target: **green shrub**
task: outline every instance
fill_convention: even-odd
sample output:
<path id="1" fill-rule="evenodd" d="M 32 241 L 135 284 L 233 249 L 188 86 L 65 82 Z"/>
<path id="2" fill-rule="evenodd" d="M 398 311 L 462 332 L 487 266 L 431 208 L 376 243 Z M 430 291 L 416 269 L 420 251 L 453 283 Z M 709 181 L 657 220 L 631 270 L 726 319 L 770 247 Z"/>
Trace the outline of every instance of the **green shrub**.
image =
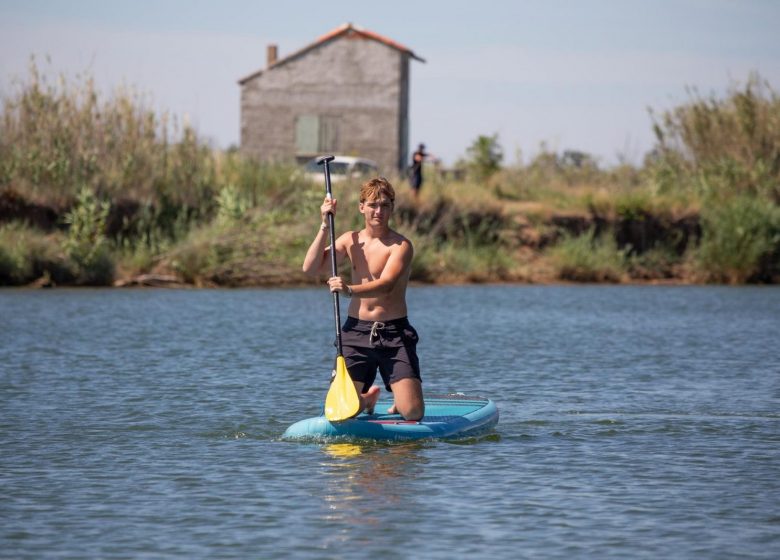
<path id="1" fill-rule="evenodd" d="M 500 170 L 503 157 L 503 151 L 498 140 L 498 133 L 491 136 L 479 135 L 467 150 L 468 155 L 465 165 L 471 175 L 478 183 L 486 180 L 495 173 Z"/>
<path id="2" fill-rule="evenodd" d="M 248 214 L 243 221 L 230 224 L 213 223 L 190 231 L 188 236 L 166 255 L 162 264 L 180 276 L 184 281 L 198 285 L 238 286 L 292 284 L 308 281 L 301 271 L 303 256 L 313 236 L 311 228 L 302 223 L 294 227 L 289 224 L 279 227 L 261 216 L 257 210 Z"/>
<path id="3" fill-rule="evenodd" d="M 611 235 L 604 235 L 597 237 L 592 229 L 585 234 L 578 236 L 567 236 L 550 250 L 550 254 L 556 266 L 558 277 L 562 279 L 580 282 L 620 282 L 626 271 L 626 260 L 625 253 L 617 248 L 617 244 Z"/>
<path id="4" fill-rule="evenodd" d="M 59 234 L 46 234 L 17 223 L 11 223 L 0 226 L 0 285 L 24 285 L 44 277 L 55 283 L 67 283 L 73 280 L 74 274 L 69 264 L 57 250 Z"/>
<path id="5" fill-rule="evenodd" d="M 634 254 L 627 256 L 626 265 L 629 276 L 633 279 L 644 280 L 653 280 L 674 278 L 677 269 L 681 264 L 683 259 L 671 248 L 663 245 L 649 250 L 640 254 Z"/>
<path id="6" fill-rule="evenodd" d="M 30 260 L 26 250 L 19 246 L 18 242 L 7 228 L 3 227 L 0 231 L 0 285 L 18 285 L 30 282 L 32 279 L 32 268 Z"/>
<path id="7" fill-rule="evenodd" d="M 70 212 L 65 216 L 65 221 L 69 226 L 68 235 L 63 245 L 66 254 L 73 263 L 75 267 L 78 283 L 86 285 L 108 285 L 113 281 L 114 273 L 114 264 L 107 238 L 104 234 L 106 222 L 109 210 L 109 204 L 98 200 L 88 187 L 82 187 L 77 196 L 77 202 Z"/>
<path id="8" fill-rule="evenodd" d="M 449 243 L 439 244 L 415 240 L 415 256 L 412 262 L 411 280 L 423 282 L 485 282 L 512 278 L 515 266 L 508 253 L 499 246 L 474 248 L 470 248 Z"/>
<path id="9" fill-rule="evenodd" d="M 216 219 L 217 223 L 224 225 L 230 225 L 239 221 L 245 214 L 249 206 L 249 202 L 245 196 L 241 193 L 235 185 L 229 184 L 218 193 L 216 201 L 218 209 Z"/>
<path id="10" fill-rule="evenodd" d="M 739 283 L 750 281 L 770 281 L 780 271 L 780 207 L 751 196 L 742 195 L 707 205 L 702 212 L 702 241 L 696 255 L 697 264 L 707 280 L 716 282 Z"/>

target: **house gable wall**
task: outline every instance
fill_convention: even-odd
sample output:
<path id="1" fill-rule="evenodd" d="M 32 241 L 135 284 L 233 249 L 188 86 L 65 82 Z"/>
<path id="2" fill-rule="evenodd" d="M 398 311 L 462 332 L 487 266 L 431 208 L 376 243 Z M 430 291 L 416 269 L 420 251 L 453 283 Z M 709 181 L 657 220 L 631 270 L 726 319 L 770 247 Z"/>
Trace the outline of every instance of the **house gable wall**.
<path id="1" fill-rule="evenodd" d="M 404 165 L 406 151 L 408 122 L 408 54 L 357 34 L 346 34 L 309 50 L 298 56 L 280 63 L 243 83 L 241 93 L 241 143 L 243 152 L 267 161 L 292 161 L 296 155 L 300 157 L 318 155 L 296 153 L 296 118 L 301 115 L 318 115 L 338 124 L 333 152 L 345 155 L 355 155 L 375 160 L 385 174 Z"/>

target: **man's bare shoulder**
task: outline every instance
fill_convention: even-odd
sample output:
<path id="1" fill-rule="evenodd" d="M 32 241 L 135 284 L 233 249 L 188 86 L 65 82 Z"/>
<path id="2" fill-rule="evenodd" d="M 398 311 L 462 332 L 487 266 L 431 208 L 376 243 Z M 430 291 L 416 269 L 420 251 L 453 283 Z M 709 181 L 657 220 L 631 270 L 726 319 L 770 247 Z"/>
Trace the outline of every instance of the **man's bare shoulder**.
<path id="1" fill-rule="evenodd" d="M 356 231 L 346 231 L 339 236 L 336 240 L 337 244 L 342 244 L 351 245 L 357 243 L 360 232 Z"/>
<path id="2" fill-rule="evenodd" d="M 413 251 L 412 242 L 407 238 L 398 232 L 394 230 L 390 230 L 387 240 L 391 246 L 395 247 L 399 250 L 404 251 L 408 250 Z"/>

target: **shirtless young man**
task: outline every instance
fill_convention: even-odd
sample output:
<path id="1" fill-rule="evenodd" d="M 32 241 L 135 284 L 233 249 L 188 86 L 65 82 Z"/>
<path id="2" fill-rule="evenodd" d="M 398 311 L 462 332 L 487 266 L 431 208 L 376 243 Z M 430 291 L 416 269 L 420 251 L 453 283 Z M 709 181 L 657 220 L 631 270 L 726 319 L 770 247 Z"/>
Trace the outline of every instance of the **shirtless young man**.
<path id="1" fill-rule="evenodd" d="M 337 264 L 348 257 L 352 265 L 351 279 L 349 284 L 339 276 L 329 278 L 328 283 L 330 290 L 352 298 L 342 330 L 343 353 L 347 367 L 360 396 L 361 409 L 373 410 L 380 393 L 380 388 L 373 385 L 378 367 L 386 388 L 394 394 L 394 404 L 388 412 L 401 414 L 406 420 L 420 420 L 425 413 L 418 357 L 416 353 L 417 333 L 408 321 L 405 295 L 413 256 L 413 248 L 410 241 L 388 227 L 393 210 L 395 194 L 392 186 L 385 178 L 377 177 L 361 186 L 359 209 L 365 220 L 365 227 L 359 231 L 348 231 L 337 238 L 335 244 Z M 328 213 L 336 214 L 337 200 L 326 198 L 320 209 L 322 224 L 304 259 L 303 271 L 312 277 L 328 271 L 330 260 Z"/>

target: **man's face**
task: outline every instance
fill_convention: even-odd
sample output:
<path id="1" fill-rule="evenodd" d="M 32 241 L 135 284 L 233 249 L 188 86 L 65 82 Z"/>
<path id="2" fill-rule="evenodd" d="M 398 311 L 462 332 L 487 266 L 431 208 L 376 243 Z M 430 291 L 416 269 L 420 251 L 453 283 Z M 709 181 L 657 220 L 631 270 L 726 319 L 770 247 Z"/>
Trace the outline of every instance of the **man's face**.
<path id="1" fill-rule="evenodd" d="M 380 194 L 377 198 L 360 203 L 360 212 L 364 215 L 367 225 L 385 225 L 388 223 L 393 210 L 393 203 L 386 195 Z"/>

